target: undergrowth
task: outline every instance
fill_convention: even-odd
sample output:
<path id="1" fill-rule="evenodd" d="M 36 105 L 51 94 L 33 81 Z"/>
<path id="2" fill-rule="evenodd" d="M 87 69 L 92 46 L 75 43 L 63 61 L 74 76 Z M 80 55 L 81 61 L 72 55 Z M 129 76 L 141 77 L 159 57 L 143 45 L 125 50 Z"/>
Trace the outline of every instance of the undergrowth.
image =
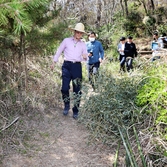
<path id="1" fill-rule="evenodd" d="M 135 67 L 133 72 L 120 74 L 118 62 L 107 60 L 100 68 L 99 75 L 97 79 L 95 92 L 90 92 L 91 88 L 88 82 L 86 67 L 84 63 L 83 68 L 83 77 L 82 102 L 79 121 L 83 123 L 90 131 L 90 143 L 97 143 L 101 142 L 115 150 L 117 159 L 115 159 L 114 166 L 118 166 L 119 162 L 119 154 L 125 157 L 125 163 L 127 167 L 132 166 L 139 166 L 146 167 L 144 166 L 164 167 L 167 163 L 167 138 L 166 134 L 167 128 L 167 110 L 166 91 L 167 93 L 166 84 L 167 80 L 166 76 L 167 68 L 165 64 L 159 61 L 152 63 L 144 63 L 137 58 L 134 63 Z M 2 80 L 3 89 L 1 89 L 0 100 L 0 133 L 2 156 L 0 153 L 0 158 L 9 152 L 12 146 L 17 147 L 21 152 L 25 152 L 26 150 L 20 148 L 19 142 L 26 138 L 27 141 L 30 136 L 28 129 L 22 131 L 25 125 L 25 121 L 20 117 L 28 115 L 31 113 L 35 114 L 39 119 L 43 119 L 40 114 L 49 107 L 55 107 L 62 104 L 60 92 L 61 80 L 60 68 L 59 63 L 53 72 L 49 70 L 50 60 L 46 58 L 45 60 L 38 60 L 34 63 L 33 61 L 27 60 L 28 69 L 28 81 L 27 88 L 22 90 L 21 94 L 18 92 L 17 85 L 14 78 L 9 77 L 8 85 Z M 24 79 L 24 74 L 21 75 L 19 80 Z M 119 152 L 119 148 L 122 150 L 124 146 L 124 151 Z"/>
<path id="2" fill-rule="evenodd" d="M 17 80 L 14 75 L 12 77 L 10 69 L 6 70 L 6 75 L 8 78 L 8 80 L 4 80 L 4 78 L 1 78 L 2 84 L 0 95 L 0 155 L 0 163 L 3 158 L 3 156 L 8 155 L 12 150 L 24 154 L 31 149 L 25 146 L 24 142 L 28 142 L 32 136 L 31 121 L 40 122 L 39 120 L 44 119 L 44 112 L 52 108 L 60 107 L 61 103 L 61 96 L 58 90 L 60 89 L 60 78 L 61 74 L 57 68 L 54 72 L 50 70 L 50 66 L 51 58 L 40 58 L 37 62 L 30 59 L 27 59 L 28 74 L 28 78 L 27 87 L 22 87 L 20 93 L 18 90 Z M 25 75 L 20 76 L 20 81 L 25 80 Z M 56 67 L 60 68 L 58 64 Z"/>
<path id="3" fill-rule="evenodd" d="M 91 142 L 100 141 L 110 146 L 118 145 L 121 140 L 125 150 L 124 154 L 125 156 L 125 162 L 126 166 L 149 166 L 151 162 L 153 166 L 163 166 L 167 164 L 166 151 L 167 146 L 166 139 L 166 113 L 167 105 L 165 97 L 166 97 L 166 66 L 159 62 L 152 64 L 151 63 L 136 65 L 137 68 L 130 74 L 126 73 L 122 75 L 113 73 L 114 70 L 105 69 L 106 66 L 114 66 L 115 62 L 108 62 L 105 67 L 101 67 L 99 76 L 96 82 L 96 92 L 90 93 L 86 88 L 85 91 L 84 103 L 81 109 L 82 116 L 79 120 L 91 131 L 90 140 Z"/>

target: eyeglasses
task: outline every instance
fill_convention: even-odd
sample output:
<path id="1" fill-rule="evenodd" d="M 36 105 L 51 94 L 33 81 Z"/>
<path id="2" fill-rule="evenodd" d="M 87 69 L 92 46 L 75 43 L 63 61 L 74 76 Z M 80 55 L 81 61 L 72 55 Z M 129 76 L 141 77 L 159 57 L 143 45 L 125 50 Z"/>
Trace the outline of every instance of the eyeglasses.
<path id="1" fill-rule="evenodd" d="M 78 31 L 74 31 L 79 34 L 83 34 L 83 32 Z"/>

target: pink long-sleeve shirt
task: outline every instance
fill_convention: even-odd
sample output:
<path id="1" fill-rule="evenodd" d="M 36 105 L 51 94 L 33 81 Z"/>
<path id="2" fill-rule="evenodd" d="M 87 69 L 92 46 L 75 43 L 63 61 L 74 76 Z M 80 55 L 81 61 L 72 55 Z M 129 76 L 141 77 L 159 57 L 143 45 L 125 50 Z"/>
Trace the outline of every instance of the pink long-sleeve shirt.
<path id="1" fill-rule="evenodd" d="M 77 62 L 86 61 L 84 60 L 82 55 L 88 55 L 86 46 L 85 42 L 81 41 L 82 40 L 77 41 L 73 38 L 75 37 L 68 37 L 70 38 L 65 38 L 62 42 L 57 50 L 56 54 L 54 55 L 53 60 L 54 62 L 58 62 L 58 60 L 61 54 L 64 52 L 64 60 L 68 61 L 72 61 Z"/>

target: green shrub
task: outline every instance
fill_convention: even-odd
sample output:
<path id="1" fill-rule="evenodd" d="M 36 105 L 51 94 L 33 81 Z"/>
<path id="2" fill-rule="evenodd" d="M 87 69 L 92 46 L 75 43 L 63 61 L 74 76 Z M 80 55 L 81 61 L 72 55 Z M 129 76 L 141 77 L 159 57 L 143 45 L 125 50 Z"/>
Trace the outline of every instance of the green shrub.
<path id="1" fill-rule="evenodd" d="M 138 95 L 136 97 L 136 102 L 137 106 L 144 107 L 147 105 L 149 105 L 147 106 L 145 111 L 148 112 L 148 110 L 150 114 L 152 114 L 156 113 L 156 124 L 160 123 L 161 122 L 167 123 L 167 103 L 166 99 L 167 95 L 166 84 L 166 70 L 167 70 L 166 66 L 161 66 L 154 68 L 150 69 L 150 70 L 147 75 L 149 76 L 145 78 L 141 81 L 139 85 L 140 85 L 137 91 Z"/>
<path id="2" fill-rule="evenodd" d="M 134 100 L 136 96 L 136 88 L 135 86 L 137 81 L 135 78 L 131 78 L 125 77 L 120 79 L 118 78 L 114 78 L 111 76 L 111 72 L 107 71 L 107 72 L 101 67 L 100 73 L 98 78 L 96 82 L 96 89 L 98 93 L 92 96 L 88 96 L 86 92 L 86 96 L 82 108 L 82 119 L 85 120 L 84 122 L 89 129 L 91 129 L 96 137 L 100 137 L 103 141 L 103 138 L 107 143 L 107 138 L 110 138 L 110 135 L 114 133 L 117 134 L 118 132 L 118 128 L 117 130 L 118 123 L 117 123 L 119 120 L 119 125 L 123 124 L 127 126 L 131 126 L 134 122 L 138 116 L 138 111 L 134 104 Z"/>
<path id="3" fill-rule="evenodd" d="M 148 104 L 152 104 L 156 102 L 160 97 L 160 96 L 164 96 L 162 95 L 166 93 L 164 91 L 165 85 L 165 81 L 164 81 L 159 78 L 150 77 L 146 78 L 144 82 L 145 82 L 143 86 L 138 90 L 138 96 L 137 94 L 136 104 L 139 106 L 143 106 Z"/>
<path id="4" fill-rule="evenodd" d="M 142 23 L 142 20 L 139 12 L 133 11 L 131 11 L 128 16 L 126 20 L 123 25 L 123 27 L 127 33 L 127 35 L 129 31 L 130 34 L 135 34 L 136 32 L 136 28 L 138 28 L 140 23 Z"/>

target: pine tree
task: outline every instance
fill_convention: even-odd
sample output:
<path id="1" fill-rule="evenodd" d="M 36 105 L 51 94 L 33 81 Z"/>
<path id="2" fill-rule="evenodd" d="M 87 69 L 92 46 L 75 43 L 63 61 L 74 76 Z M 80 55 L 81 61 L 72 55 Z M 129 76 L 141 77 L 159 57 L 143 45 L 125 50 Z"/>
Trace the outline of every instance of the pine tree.
<path id="1" fill-rule="evenodd" d="M 26 87 L 27 83 L 27 75 L 26 64 L 27 54 L 39 54 L 43 52 L 46 47 L 49 40 L 51 40 L 51 35 L 53 39 L 52 33 L 49 34 L 45 31 L 41 31 L 42 28 L 47 30 L 47 32 L 49 31 L 47 26 L 48 22 L 56 17 L 59 11 L 60 10 L 55 10 L 49 11 L 49 5 L 52 0 L 0 0 L 0 48 L 1 46 L 0 53 L 0 60 L 7 62 L 15 62 L 9 64 L 13 65 L 13 70 L 19 64 L 17 76 L 18 88 Z M 24 72 L 24 78 L 21 83 L 19 79 L 22 72 Z"/>

